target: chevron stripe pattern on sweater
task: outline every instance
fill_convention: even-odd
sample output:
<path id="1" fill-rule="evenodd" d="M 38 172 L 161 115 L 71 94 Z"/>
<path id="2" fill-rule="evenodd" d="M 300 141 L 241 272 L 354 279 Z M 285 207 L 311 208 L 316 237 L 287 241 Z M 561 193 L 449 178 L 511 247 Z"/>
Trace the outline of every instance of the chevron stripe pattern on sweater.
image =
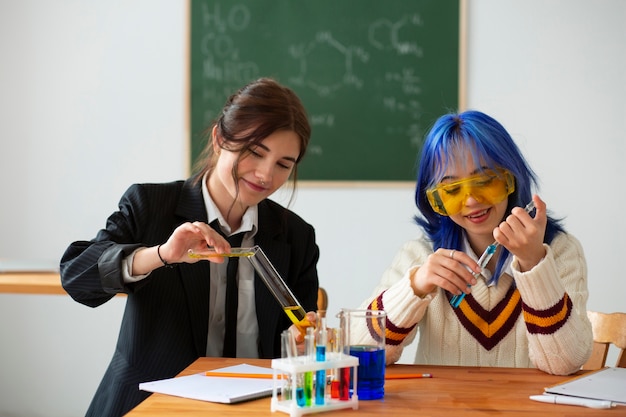
<path id="1" fill-rule="evenodd" d="M 399 327 L 390 321 L 387 315 L 385 327 L 385 332 L 386 344 L 391 345 L 399 345 L 408 335 L 411 331 L 415 328 L 416 324 L 408 328 Z M 369 304 L 368 309 L 375 310 L 384 310 L 383 299 L 383 292 Z M 372 321 L 372 323 L 368 323 L 368 328 L 372 337 L 377 338 L 381 334 L 380 327 Z"/>
<path id="2" fill-rule="evenodd" d="M 530 334 L 552 334 L 562 327 L 569 317 L 572 310 L 572 302 L 566 292 L 563 297 L 556 305 L 545 310 L 536 310 L 522 302 L 519 291 L 512 285 L 504 298 L 490 311 L 484 309 L 469 293 L 454 311 L 463 326 L 486 350 L 490 350 L 502 340 L 514 326 L 521 313 Z M 449 300 L 453 296 L 448 293 Z"/>
<path id="3" fill-rule="evenodd" d="M 522 306 L 524 318 L 529 333 L 534 334 L 552 334 L 562 327 L 571 314 L 573 306 L 572 302 L 567 293 L 565 293 L 563 298 L 551 308 L 544 310 L 536 310 L 523 303 Z"/>
<path id="4" fill-rule="evenodd" d="M 486 350 L 490 350 L 498 344 L 509 332 L 514 326 L 522 311 L 522 305 L 520 293 L 515 287 L 511 286 L 502 300 L 491 310 L 486 310 L 472 297 L 471 293 L 467 295 L 456 310 L 452 307 L 457 317 L 463 326 Z M 449 293 L 446 293 L 449 299 L 453 296 Z"/>

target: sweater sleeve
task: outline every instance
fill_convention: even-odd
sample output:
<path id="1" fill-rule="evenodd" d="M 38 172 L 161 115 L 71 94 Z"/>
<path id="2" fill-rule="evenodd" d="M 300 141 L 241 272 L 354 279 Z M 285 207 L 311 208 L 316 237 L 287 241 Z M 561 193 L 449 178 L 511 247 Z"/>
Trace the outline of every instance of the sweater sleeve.
<path id="1" fill-rule="evenodd" d="M 391 266 L 385 271 L 380 282 L 370 297 L 361 304 L 360 308 L 364 309 L 383 310 L 387 313 L 386 328 L 386 364 L 394 363 L 400 359 L 404 347 L 412 343 L 416 335 L 418 322 L 422 319 L 433 295 L 429 294 L 422 298 L 415 295 L 411 287 L 411 277 L 432 251 L 431 245 L 422 240 L 413 240 L 404 244 L 392 262 Z M 363 327 L 361 338 L 368 338 L 367 329 Z"/>
<path id="2" fill-rule="evenodd" d="M 566 375 L 578 371 L 591 354 L 593 342 L 591 326 L 586 314 L 586 305 L 588 297 L 587 280 L 587 269 L 583 250 L 578 240 L 569 234 L 561 233 L 546 247 L 546 257 L 530 271 L 520 272 L 518 262 L 514 259 L 512 265 L 514 277 L 522 299 L 523 318 L 526 324 L 530 358 L 536 367 L 548 373 Z"/>

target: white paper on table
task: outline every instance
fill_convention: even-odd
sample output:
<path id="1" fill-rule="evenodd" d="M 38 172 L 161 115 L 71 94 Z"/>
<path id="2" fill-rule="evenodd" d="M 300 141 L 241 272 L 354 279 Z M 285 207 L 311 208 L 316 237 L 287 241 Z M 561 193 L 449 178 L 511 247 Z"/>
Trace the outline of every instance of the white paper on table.
<path id="1" fill-rule="evenodd" d="M 272 395 L 274 379 L 218 377 L 208 376 L 203 373 L 149 382 L 140 383 L 138 388 L 145 391 L 205 401 L 223 403 L 235 403 Z M 247 373 L 257 374 L 264 373 L 272 375 L 273 369 L 246 364 L 241 364 L 233 366 L 211 370 L 216 372 Z"/>

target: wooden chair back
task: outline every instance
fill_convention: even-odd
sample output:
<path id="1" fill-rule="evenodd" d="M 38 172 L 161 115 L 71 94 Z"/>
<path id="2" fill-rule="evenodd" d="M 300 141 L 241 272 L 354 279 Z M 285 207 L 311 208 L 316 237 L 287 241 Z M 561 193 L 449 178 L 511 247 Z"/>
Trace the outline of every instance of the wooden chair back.
<path id="1" fill-rule="evenodd" d="M 600 369 L 606 366 L 606 360 L 610 345 L 613 345 L 619 349 L 618 357 L 615 366 L 616 367 L 626 368 L 626 313 L 605 313 L 589 311 L 587 313 L 592 325 L 594 344 L 592 354 L 589 360 L 583 365 L 582 369 L 587 370 L 593 370 Z"/>

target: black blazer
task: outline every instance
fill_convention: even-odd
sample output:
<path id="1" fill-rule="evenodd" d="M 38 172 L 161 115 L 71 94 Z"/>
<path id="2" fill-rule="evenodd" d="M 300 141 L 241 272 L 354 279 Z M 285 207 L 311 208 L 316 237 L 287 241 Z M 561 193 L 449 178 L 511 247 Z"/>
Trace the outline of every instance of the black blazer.
<path id="1" fill-rule="evenodd" d="M 111 362 L 95 394 L 87 414 L 91 416 L 122 416 L 150 395 L 137 387 L 140 382 L 173 377 L 199 357 L 205 356 L 208 328 L 210 263 L 178 264 L 173 268 L 160 267 L 138 283 L 124 284 L 121 272 L 121 261 L 139 247 L 164 243 L 176 227 L 185 222 L 207 221 L 207 214 L 201 191 L 201 183 L 190 180 L 163 184 L 136 184 L 131 186 L 120 200 L 119 209 L 108 218 L 106 228 L 99 231 L 94 240 L 73 242 L 63 255 L 60 265 L 62 286 L 74 300 L 91 307 L 99 306 L 121 291 L 128 294 L 117 345 Z M 258 204 L 259 228 L 254 242 L 262 248 L 306 311 L 315 310 L 318 286 L 317 264 L 319 252 L 313 227 L 292 212 L 267 199 Z M 255 275 L 255 299 L 259 333 L 258 353 L 261 358 L 280 357 L 280 335 L 291 323 L 262 281 Z"/>

